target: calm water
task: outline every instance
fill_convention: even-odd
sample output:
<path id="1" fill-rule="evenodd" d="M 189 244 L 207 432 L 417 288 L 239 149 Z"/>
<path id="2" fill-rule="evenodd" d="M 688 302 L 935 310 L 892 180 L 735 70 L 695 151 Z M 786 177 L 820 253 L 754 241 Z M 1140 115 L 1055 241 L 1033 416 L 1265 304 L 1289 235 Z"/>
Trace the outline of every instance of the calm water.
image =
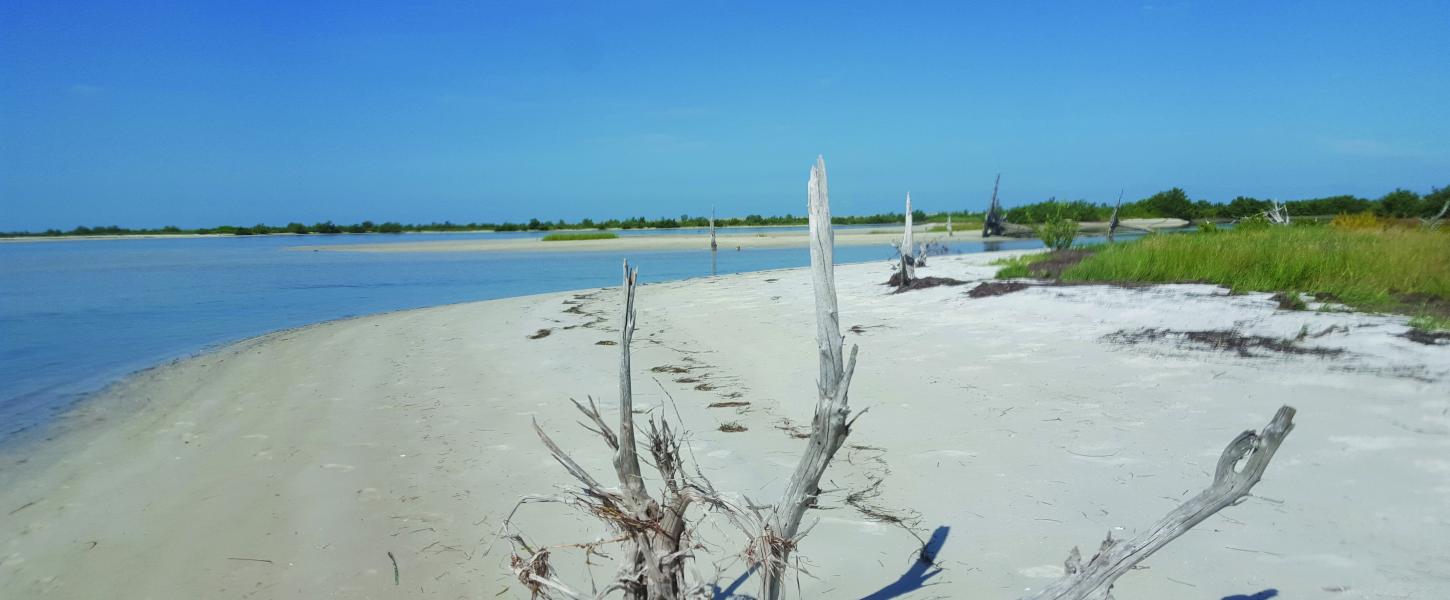
<path id="1" fill-rule="evenodd" d="M 36 243 L 0 243 L 0 440 L 45 421 L 84 396 L 130 372 L 215 346 L 285 328 L 339 318 L 418 307 L 618 284 L 623 252 L 463 253 L 353 253 L 288 251 L 290 246 L 534 236 L 538 233 L 241 237 L 103 240 Z M 710 252 L 705 250 L 685 252 L 631 252 L 627 257 L 640 268 L 642 281 L 655 282 L 710 275 Z M 719 252 L 719 273 L 745 272 L 808 265 L 806 248 Z M 890 259 L 893 251 L 885 245 L 837 248 L 837 261 L 843 263 Z M 1041 247 L 1035 239 L 999 243 L 965 242 L 950 245 L 954 253 Z M 678 232 L 632 231 L 628 236 Z"/>

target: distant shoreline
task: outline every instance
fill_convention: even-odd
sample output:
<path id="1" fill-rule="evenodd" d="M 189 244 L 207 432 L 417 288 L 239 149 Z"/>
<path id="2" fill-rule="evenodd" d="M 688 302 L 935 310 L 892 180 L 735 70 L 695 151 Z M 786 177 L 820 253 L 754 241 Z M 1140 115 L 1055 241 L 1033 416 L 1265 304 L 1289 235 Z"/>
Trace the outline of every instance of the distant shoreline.
<path id="1" fill-rule="evenodd" d="M 697 225 L 674 228 L 641 227 L 625 228 L 565 228 L 542 230 L 500 231 L 495 229 L 439 230 L 408 231 L 392 233 L 376 232 L 302 233 L 283 232 L 254 234 L 212 233 L 163 233 L 47 236 L 43 235 L 15 236 L 0 236 L 0 243 L 135 239 L 169 239 L 275 237 L 354 236 L 446 235 L 486 233 L 536 233 L 588 231 L 662 231 L 703 229 Z M 777 228 L 802 228 L 806 225 L 738 225 L 734 226 L 717 226 L 717 230 Z M 901 226 L 901 223 L 837 225 L 837 227 L 850 227 Z"/>
<path id="2" fill-rule="evenodd" d="M 608 239 L 545 242 L 533 237 L 522 238 L 447 240 L 379 244 L 305 245 L 288 248 L 293 251 L 358 252 L 383 253 L 448 252 L 537 252 L 705 250 L 709 248 L 710 235 L 702 233 L 672 235 L 624 236 Z M 716 237 L 720 251 L 805 247 L 809 236 L 805 231 L 747 234 L 726 232 Z M 901 226 L 889 224 L 880 229 L 856 227 L 835 229 L 835 242 L 837 246 L 887 245 L 898 242 L 902 234 Z M 980 230 L 959 231 L 949 238 L 945 232 L 930 231 L 940 224 L 926 224 L 913 228 L 920 241 L 1006 241 L 1024 238 L 1000 236 L 983 237 Z M 1150 230 L 1175 229 L 1186 225 L 1187 221 L 1176 219 L 1126 219 L 1121 222 L 1128 227 Z M 1106 232 L 1106 223 L 1081 223 L 1083 233 Z"/>

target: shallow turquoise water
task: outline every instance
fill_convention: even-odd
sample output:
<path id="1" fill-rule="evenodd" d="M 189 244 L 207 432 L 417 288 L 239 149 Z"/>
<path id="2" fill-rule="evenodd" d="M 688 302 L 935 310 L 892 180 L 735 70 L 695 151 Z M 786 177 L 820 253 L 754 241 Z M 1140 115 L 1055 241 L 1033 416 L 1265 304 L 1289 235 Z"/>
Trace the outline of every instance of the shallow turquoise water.
<path id="1" fill-rule="evenodd" d="M 0 244 L 0 440 L 50 419 L 83 396 L 131 372 L 215 346 L 285 328 L 378 312 L 618 284 L 623 252 L 465 253 L 353 253 L 288 251 L 291 246 L 533 236 L 538 233 L 288 236 L 100 240 Z M 710 275 L 711 263 L 709 251 L 627 253 L 647 283 Z M 721 274 L 804 266 L 810 261 L 805 248 L 719 252 L 717 269 Z M 890 259 L 893 250 L 883 246 L 838 247 L 837 261 L 843 263 Z M 1041 247 L 1035 239 L 1004 242 L 963 242 L 950 245 L 954 253 Z M 681 233 L 677 230 L 628 234 Z"/>

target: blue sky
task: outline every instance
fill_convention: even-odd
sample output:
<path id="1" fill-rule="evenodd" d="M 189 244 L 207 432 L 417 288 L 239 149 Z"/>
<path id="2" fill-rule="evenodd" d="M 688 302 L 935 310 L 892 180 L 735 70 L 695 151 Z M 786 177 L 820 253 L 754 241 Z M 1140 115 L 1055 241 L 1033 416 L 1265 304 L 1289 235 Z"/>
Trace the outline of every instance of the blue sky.
<path id="1" fill-rule="evenodd" d="M 999 171 L 1008 205 L 1052 197 L 1111 201 L 1122 188 L 1130 199 L 1178 185 L 1196 199 L 1223 201 L 1240 194 L 1287 199 L 1345 193 L 1376 197 L 1398 186 L 1423 192 L 1450 182 L 1450 2 L 1034 2 L 841 5 L 810 3 L 440 3 L 322 2 L 0 2 L 0 231 L 99 224 L 200 226 L 325 220 L 478 221 L 703 214 L 715 203 L 722 215 L 803 213 L 807 170 L 817 153 L 827 156 L 836 213 L 857 214 L 897 210 L 907 189 L 922 210 L 981 209 Z"/>

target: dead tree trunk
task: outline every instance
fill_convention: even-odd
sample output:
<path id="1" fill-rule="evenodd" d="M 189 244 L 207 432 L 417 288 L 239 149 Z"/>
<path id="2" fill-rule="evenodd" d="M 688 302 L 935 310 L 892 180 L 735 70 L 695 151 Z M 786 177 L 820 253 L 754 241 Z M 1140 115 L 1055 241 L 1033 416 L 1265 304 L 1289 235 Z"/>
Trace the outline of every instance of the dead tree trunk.
<path id="1" fill-rule="evenodd" d="M 1121 190 L 1119 197 L 1111 215 L 1108 226 L 1107 240 L 1111 243 L 1114 241 L 1115 233 L 1120 224 L 1119 215 L 1123 193 Z"/>
<path id="2" fill-rule="evenodd" d="M 1006 222 L 1001 210 L 998 198 L 998 190 L 1000 182 L 1000 174 L 998 174 L 996 180 L 989 208 L 984 220 L 983 237 L 1000 236 L 1005 234 L 1006 230 Z"/>
<path id="3" fill-rule="evenodd" d="M 947 216 L 946 231 L 948 236 L 950 237 L 953 235 L 952 220 L 952 216 L 950 212 L 948 212 Z"/>
<path id="4" fill-rule="evenodd" d="M 913 220 L 913 216 L 910 193 L 906 193 L 905 210 L 905 225 L 903 241 L 903 252 L 908 255 L 908 259 L 914 258 L 914 252 L 915 246 L 914 241 Z"/>
<path id="5" fill-rule="evenodd" d="M 715 208 L 713 205 L 709 222 L 710 238 L 710 247 L 713 252 L 717 250 L 716 230 L 715 219 Z"/>
<path id="6" fill-rule="evenodd" d="M 1033 600 L 1080 600 L 1109 597 L 1113 583 L 1137 564 L 1213 514 L 1244 499 L 1259 481 L 1273 456 L 1293 427 L 1294 408 L 1284 405 L 1261 432 L 1245 431 L 1231 441 L 1220 456 L 1211 485 L 1165 516 L 1145 531 L 1128 540 L 1114 540 L 1110 531 L 1096 555 L 1085 564 L 1081 563 L 1079 550 L 1074 546 L 1065 564 L 1066 572 L 1064 576 L 1028 599 Z"/>
<path id="7" fill-rule="evenodd" d="M 808 183 L 811 270 L 815 297 L 819 370 L 817 403 L 807 448 L 789 482 L 782 498 L 768 518 L 766 527 L 756 544 L 755 553 L 761 559 L 762 595 L 763 600 L 778 600 L 790 553 L 798 542 L 797 536 L 806 510 L 815 503 L 821 479 L 833 456 L 849 434 L 850 426 L 847 392 L 855 365 L 857 348 L 853 345 L 849 359 L 844 361 L 833 269 L 833 241 L 825 164 L 819 156 Z"/>

